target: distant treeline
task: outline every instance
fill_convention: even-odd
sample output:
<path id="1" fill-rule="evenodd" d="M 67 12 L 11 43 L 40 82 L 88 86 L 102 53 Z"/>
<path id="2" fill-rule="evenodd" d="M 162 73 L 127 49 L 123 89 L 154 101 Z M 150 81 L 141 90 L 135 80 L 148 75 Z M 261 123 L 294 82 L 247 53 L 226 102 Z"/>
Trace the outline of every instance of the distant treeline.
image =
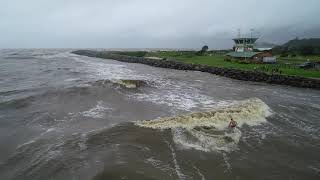
<path id="1" fill-rule="evenodd" d="M 277 46 L 272 49 L 273 53 L 281 56 L 282 57 L 294 56 L 301 55 L 305 56 L 310 55 L 320 55 L 320 38 L 304 39 L 300 39 L 296 38 L 296 39 L 290 41 L 280 46 Z"/>

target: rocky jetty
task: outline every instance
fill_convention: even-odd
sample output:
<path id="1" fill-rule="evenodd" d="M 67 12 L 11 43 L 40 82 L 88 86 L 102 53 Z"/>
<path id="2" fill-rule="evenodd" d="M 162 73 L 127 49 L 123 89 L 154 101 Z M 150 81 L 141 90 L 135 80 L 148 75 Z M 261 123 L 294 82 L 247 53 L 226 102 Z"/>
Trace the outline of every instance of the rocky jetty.
<path id="1" fill-rule="evenodd" d="M 320 79 L 307 78 L 294 76 L 280 75 L 276 74 L 272 75 L 261 72 L 247 71 L 235 69 L 224 68 L 214 67 L 203 65 L 190 64 L 179 62 L 172 60 L 160 60 L 152 58 L 137 57 L 121 55 L 115 54 L 111 52 L 101 51 L 83 50 L 73 51 L 74 54 L 100 58 L 111 59 L 129 63 L 139 63 L 148 65 L 156 67 L 167 68 L 181 70 L 188 70 L 205 72 L 213 74 L 231 78 L 240 80 L 249 81 L 264 82 L 274 84 L 287 85 L 291 86 L 309 88 L 320 89 Z"/>

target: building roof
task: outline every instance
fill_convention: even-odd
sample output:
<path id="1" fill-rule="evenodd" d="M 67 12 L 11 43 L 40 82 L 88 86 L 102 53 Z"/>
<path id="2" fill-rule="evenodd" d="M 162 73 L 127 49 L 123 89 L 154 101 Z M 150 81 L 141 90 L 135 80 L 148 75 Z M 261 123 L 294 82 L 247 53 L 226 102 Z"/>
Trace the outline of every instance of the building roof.
<path id="1" fill-rule="evenodd" d="M 268 51 L 272 49 L 273 48 L 256 48 L 260 51 Z"/>
<path id="2" fill-rule="evenodd" d="M 253 44 L 259 39 L 257 38 L 252 38 L 254 37 L 250 38 L 252 37 L 248 38 L 250 37 L 245 37 L 243 38 L 235 38 L 233 39 L 236 44 Z"/>
<path id="3" fill-rule="evenodd" d="M 261 53 L 259 52 L 231 52 L 227 54 L 226 55 L 228 56 L 242 58 L 250 58 L 256 55 L 257 54 Z"/>
<path id="4" fill-rule="evenodd" d="M 255 41 L 259 39 L 260 38 L 252 37 L 244 37 L 240 38 L 235 38 L 232 40 L 250 40 Z"/>

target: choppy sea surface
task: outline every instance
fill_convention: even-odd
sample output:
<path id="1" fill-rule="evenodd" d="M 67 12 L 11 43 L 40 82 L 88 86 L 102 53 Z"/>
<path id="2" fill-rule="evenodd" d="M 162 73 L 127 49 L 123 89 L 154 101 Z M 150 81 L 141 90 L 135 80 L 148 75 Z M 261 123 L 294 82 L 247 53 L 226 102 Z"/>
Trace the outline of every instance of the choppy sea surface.
<path id="1" fill-rule="evenodd" d="M 320 91 L 316 90 L 235 80 L 196 71 L 182 71 L 152 67 L 140 64 L 131 64 L 110 60 L 86 57 L 73 54 L 67 49 L 2 49 L 0 53 L 0 180 L 37 180 L 50 179 L 54 180 L 149 179 L 251 180 L 255 179 L 274 180 L 320 179 Z M 238 128 L 231 130 L 227 127 L 231 117 L 238 122 Z"/>

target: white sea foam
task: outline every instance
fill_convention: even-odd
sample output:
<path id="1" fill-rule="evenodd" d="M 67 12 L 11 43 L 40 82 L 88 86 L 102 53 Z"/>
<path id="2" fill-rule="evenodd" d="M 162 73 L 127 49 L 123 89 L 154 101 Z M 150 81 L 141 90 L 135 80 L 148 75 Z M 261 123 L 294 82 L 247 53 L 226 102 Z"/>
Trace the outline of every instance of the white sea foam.
<path id="1" fill-rule="evenodd" d="M 172 168 L 168 165 L 170 164 L 164 163 L 163 162 L 159 160 L 154 158 L 155 157 L 151 157 L 147 159 L 144 162 L 152 165 L 153 167 L 158 168 L 163 171 L 167 172 L 172 170 Z"/>
<path id="2" fill-rule="evenodd" d="M 44 132 L 39 135 L 42 136 L 51 132 L 52 132 L 56 131 L 56 128 L 50 128 L 48 129 Z"/>
<path id="3" fill-rule="evenodd" d="M 17 146 L 17 150 L 18 149 L 22 147 L 33 143 L 36 142 L 36 139 L 31 139 L 33 140 L 30 140 L 22 144 Z"/>
<path id="4" fill-rule="evenodd" d="M 185 148 L 190 148 L 205 151 L 223 151 L 228 152 L 236 149 L 241 136 L 241 129 L 227 130 L 227 127 L 231 117 L 238 122 L 238 126 L 240 127 L 245 124 L 251 126 L 258 125 L 266 121 L 265 118 L 271 114 L 269 107 L 264 102 L 256 98 L 247 100 L 236 102 L 229 106 L 218 108 L 214 110 L 205 112 L 199 112 L 167 118 L 159 118 L 154 120 L 137 121 L 135 124 L 141 127 L 157 129 L 171 129 L 174 142 Z"/>
<path id="5" fill-rule="evenodd" d="M 201 180 L 205 180 L 205 177 L 197 167 L 193 165 L 193 167 L 197 172 L 198 174 L 201 178 Z"/>
<path id="6" fill-rule="evenodd" d="M 211 108 L 217 105 L 218 101 L 217 101 L 212 97 L 205 95 L 200 92 L 198 88 L 194 87 L 182 82 L 177 82 L 169 80 L 159 79 L 155 79 L 152 81 L 157 82 L 156 84 L 157 90 L 152 91 L 147 93 L 136 93 L 131 97 L 141 101 L 147 101 L 155 103 L 172 107 L 174 109 L 189 111 L 195 108 L 199 108 L 204 109 Z"/>
<path id="7" fill-rule="evenodd" d="M 174 164 L 174 168 L 176 172 L 176 173 L 180 180 L 183 179 L 187 178 L 186 177 L 182 172 L 180 167 L 176 158 L 176 154 L 173 147 L 172 146 L 169 142 L 165 140 L 165 141 L 167 144 L 171 152 L 172 158 Z"/>
<path id="8" fill-rule="evenodd" d="M 231 165 L 229 161 L 229 159 L 226 154 L 227 153 L 223 153 L 223 159 L 226 165 L 226 168 L 225 173 L 231 173 L 232 169 Z"/>
<path id="9" fill-rule="evenodd" d="M 99 118 L 103 118 L 105 112 L 109 110 L 111 110 L 111 108 L 103 106 L 103 101 L 98 101 L 97 105 L 94 107 L 86 111 L 81 112 L 80 114 L 85 117 Z"/>
<path id="10" fill-rule="evenodd" d="M 51 132 L 57 131 L 56 128 L 50 128 L 40 134 L 39 136 L 32 139 L 24 143 L 17 146 L 17 150 L 18 149 L 25 146 L 35 143 L 40 137 L 45 135 Z"/>
<path id="11" fill-rule="evenodd" d="M 157 88 L 156 90 L 145 92 L 138 92 L 134 94 L 128 94 L 129 97 L 140 101 L 147 101 L 158 104 L 169 106 L 172 108 L 172 111 L 181 110 L 191 111 L 194 108 L 200 108 L 204 107 L 211 108 L 216 105 L 217 101 L 213 98 L 205 95 L 201 93 L 198 87 L 194 87 L 186 82 L 176 81 L 166 77 L 166 75 L 150 72 L 144 73 L 138 72 L 130 66 L 129 68 L 127 64 L 118 62 L 114 63 L 110 60 L 107 64 L 105 60 L 102 60 L 90 58 L 90 60 L 86 60 L 84 57 L 80 57 L 76 55 L 72 56 L 75 61 L 84 65 L 79 67 L 85 68 L 78 71 L 83 71 L 88 72 L 89 77 L 95 79 L 101 79 L 110 80 L 115 83 L 123 86 L 129 88 L 136 88 L 137 84 L 126 82 L 122 80 L 129 80 L 150 82 L 154 82 L 153 86 Z"/>
<path id="12" fill-rule="evenodd" d="M 66 79 L 63 81 L 69 82 L 81 80 L 78 78 L 68 78 L 70 79 Z"/>
<path id="13" fill-rule="evenodd" d="M 90 72 L 89 75 L 91 78 L 98 79 L 143 79 L 143 77 L 141 76 L 133 70 L 126 68 L 126 64 L 116 63 L 118 64 L 112 63 L 106 63 L 106 61 L 105 60 L 97 59 L 90 58 L 90 60 L 87 60 L 77 55 L 72 55 L 71 57 L 77 62 L 78 62 L 84 65 L 82 66 L 81 66 L 85 72 Z"/>
<path id="14" fill-rule="evenodd" d="M 51 128 L 47 129 L 46 133 L 47 133 L 57 130 L 54 128 Z"/>

